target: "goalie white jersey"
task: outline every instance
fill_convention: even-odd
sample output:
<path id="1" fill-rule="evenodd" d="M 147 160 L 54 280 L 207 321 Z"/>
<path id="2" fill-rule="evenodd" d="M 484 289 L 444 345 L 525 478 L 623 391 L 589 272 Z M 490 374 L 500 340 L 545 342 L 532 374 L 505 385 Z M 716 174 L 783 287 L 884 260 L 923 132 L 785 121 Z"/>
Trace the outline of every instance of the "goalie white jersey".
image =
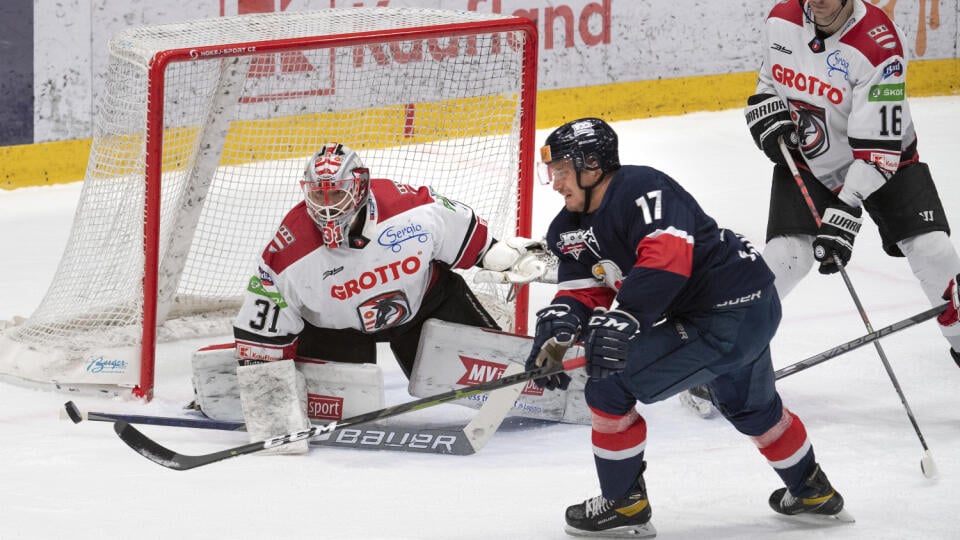
<path id="1" fill-rule="evenodd" d="M 463 269 L 476 265 L 493 241 L 484 221 L 469 206 L 445 198 L 426 187 L 415 187 L 381 179 L 372 179 L 363 217 L 365 221 L 359 234 L 352 234 L 344 245 L 335 249 L 324 245 L 321 233 L 301 202 L 286 215 L 274 238 L 263 251 L 257 273 L 250 278 L 242 307 L 234 323 L 238 355 L 242 358 L 272 360 L 295 357 L 297 336 L 304 328 L 304 320 L 316 327 L 331 329 L 353 329 L 368 333 L 375 333 L 404 324 L 415 316 L 437 273 L 436 264 Z"/>
<path id="2" fill-rule="evenodd" d="M 870 188 L 864 191 L 876 189 L 902 165 L 917 161 L 915 132 L 905 93 L 907 64 L 902 33 L 881 9 L 865 2 L 855 1 L 852 17 L 837 33 L 825 38 L 817 36 L 811 15 L 805 16 L 802 3 L 797 0 L 779 2 L 772 10 L 766 22 L 766 36 L 756 93 L 778 94 L 787 105 L 800 134 L 800 149 L 807 167 L 827 187 L 836 192 L 849 180 L 846 173 L 855 159 L 871 164 L 879 173 Z M 869 192 L 851 194 L 863 200 Z"/>

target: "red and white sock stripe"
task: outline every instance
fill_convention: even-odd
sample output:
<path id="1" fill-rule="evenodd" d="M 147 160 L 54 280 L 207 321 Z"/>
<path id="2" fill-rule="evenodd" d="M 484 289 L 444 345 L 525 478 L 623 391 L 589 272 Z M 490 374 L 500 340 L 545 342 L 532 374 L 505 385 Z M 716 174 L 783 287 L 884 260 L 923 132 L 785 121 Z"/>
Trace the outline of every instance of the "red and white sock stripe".
<path id="1" fill-rule="evenodd" d="M 624 415 L 613 415 L 591 408 L 592 416 L 592 434 L 593 452 L 598 457 L 610 460 L 624 460 L 637 456 L 644 452 L 646 441 L 646 423 L 636 410 L 632 410 Z"/>

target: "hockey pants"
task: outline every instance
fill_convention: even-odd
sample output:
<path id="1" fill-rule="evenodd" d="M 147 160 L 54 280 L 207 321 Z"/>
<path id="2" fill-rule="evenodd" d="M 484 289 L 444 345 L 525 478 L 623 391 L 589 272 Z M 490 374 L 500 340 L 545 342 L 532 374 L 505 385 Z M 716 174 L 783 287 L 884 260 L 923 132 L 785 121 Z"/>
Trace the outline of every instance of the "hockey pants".
<path id="1" fill-rule="evenodd" d="M 626 370 L 600 380 L 589 380 L 585 389 L 586 402 L 593 413 L 593 442 L 595 461 L 603 496 L 609 499 L 621 498 L 630 491 L 643 466 L 643 451 L 646 440 L 646 424 L 635 410 L 636 402 L 651 403 L 665 399 L 693 386 L 705 384 L 710 390 L 714 403 L 723 416 L 739 431 L 752 439 L 792 493 L 802 497 L 803 478 L 814 463 L 814 454 L 801 421 L 784 407 L 776 390 L 769 345 L 781 319 L 781 306 L 772 285 L 763 290 L 759 300 L 730 309 L 716 309 L 681 318 L 670 319 L 638 337 L 632 344 Z"/>

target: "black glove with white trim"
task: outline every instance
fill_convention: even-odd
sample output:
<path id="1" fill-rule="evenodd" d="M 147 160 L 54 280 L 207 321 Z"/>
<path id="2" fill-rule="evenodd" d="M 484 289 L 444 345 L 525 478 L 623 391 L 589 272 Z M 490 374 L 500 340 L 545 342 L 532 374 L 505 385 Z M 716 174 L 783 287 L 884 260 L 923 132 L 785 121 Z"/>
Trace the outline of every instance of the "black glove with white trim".
<path id="1" fill-rule="evenodd" d="M 580 331 L 580 321 L 576 314 L 572 312 L 570 306 L 563 304 L 552 304 L 537 312 L 537 321 L 534 342 L 530 353 L 525 363 L 525 371 L 531 371 L 546 365 L 553 365 L 562 364 L 563 358 L 567 350 L 574 344 Z M 559 389 L 566 390 L 572 378 L 563 371 L 548 377 L 535 379 L 534 382 L 538 387 L 550 390 Z"/>
<path id="2" fill-rule="evenodd" d="M 785 160 L 779 148 L 779 140 L 781 136 L 789 148 L 797 148 L 799 140 L 795 125 L 784 102 L 779 96 L 772 94 L 757 94 L 748 98 L 745 114 L 746 120 L 755 144 L 775 163 L 785 165 Z"/>
<path id="3" fill-rule="evenodd" d="M 605 310 L 601 308 L 596 308 L 593 313 L 588 324 L 584 341 L 587 374 L 593 379 L 602 379 L 614 373 L 621 372 L 626 366 L 629 350 L 629 344 L 635 337 L 639 330 L 639 323 L 633 316 L 626 312 L 618 310 Z"/>
<path id="4" fill-rule="evenodd" d="M 849 206 L 843 203 L 838 203 L 827 208 L 823 215 L 817 236 L 813 243 L 814 255 L 815 259 L 820 262 L 819 272 L 826 275 L 838 272 L 840 270 L 833 255 L 837 255 L 842 266 L 846 266 L 851 257 L 854 242 L 862 224 L 862 209 Z"/>

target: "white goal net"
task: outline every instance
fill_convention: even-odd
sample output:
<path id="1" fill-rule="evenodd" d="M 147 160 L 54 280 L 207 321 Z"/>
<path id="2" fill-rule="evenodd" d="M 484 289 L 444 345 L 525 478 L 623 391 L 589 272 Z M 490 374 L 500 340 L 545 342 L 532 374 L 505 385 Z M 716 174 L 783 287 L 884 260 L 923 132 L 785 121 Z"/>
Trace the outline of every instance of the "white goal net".
<path id="1" fill-rule="evenodd" d="M 374 177 L 433 187 L 439 194 L 470 204 L 500 238 L 529 233 L 537 38 L 533 24 L 524 19 L 488 14 L 421 9 L 353 8 L 301 13 L 258 14 L 131 29 L 111 39 L 108 79 L 95 118 L 93 144 L 80 201 L 65 252 L 48 292 L 32 316 L 0 333 L 0 375 L 71 388 L 125 387 L 149 398 L 152 394 L 154 353 L 157 340 L 226 334 L 259 255 L 287 211 L 303 198 L 298 185 L 305 160 L 324 142 L 335 139 L 358 151 Z M 476 292 L 504 326 L 525 325 L 525 297 L 521 295 L 518 307 L 506 299 L 507 290 L 489 286 Z"/>

